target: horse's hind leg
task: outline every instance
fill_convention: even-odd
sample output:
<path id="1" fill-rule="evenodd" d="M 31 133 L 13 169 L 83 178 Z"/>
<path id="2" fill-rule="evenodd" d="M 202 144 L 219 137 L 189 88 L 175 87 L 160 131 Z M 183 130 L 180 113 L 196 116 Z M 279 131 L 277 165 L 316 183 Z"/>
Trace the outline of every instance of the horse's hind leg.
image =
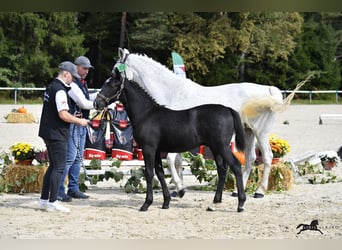
<path id="1" fill-rule="evenodd" d="M 245 188 L 253 166 L 253 162 L 254 162 L 256 158 L 255 149 L 255 137 L 252 130 L 248 128 L 246 128 L 245 131 L 245 140 L 246 144 L 245 153 L 245 165 L 243 173 L 243 184 L 244 188 Z M 232 196 L 236 197 L 237 195 L 237 190 L 235 189 L 232 194 Z"/>
<path id="2" fill-rule="evenodd" d="M 175 184 L 178 191 L 177 193 L 176 190 L 172 196 L 176 197 L 177 196 L 179 196 L 181 198 L 184 196 L 185 192 L 185 187 L 181 178 L 179 172 L 182 171 L 182 158 L 181 153 L 168 153 L 167 157 L 167 161 L 168 167 L 171 173 L 172 177 L 172 182 Z"/>
<path id="3" fill-rule="evenodd" d="M 162 209 L 168 209 L 171 198 L 167 185 L 165 179 L 165 177 L 161 158 L 159 150 L 156 154 L 155 161 L 155 170 L 157 177 L 160 182 L 162 188 L 164 201 L 162 207 Z"/>
<path id="4" fill-rule="evenodd" d="M 268 185 L 269 174 L 271 169 L 271 163 L 273 155 L 270 147 L 268 137 L 266 134 L 262 134 L 257 136 L 258 141 L 260 149 L 261 150 L 264 164 L 264 169 L 261 182 L 260 185 L 256 191 L 254 195 L 254 198 L 262 198 L 264 197 L 264 193 L 267 189 Z"/>
<path id="5" fill-rule="evenodd" d="M 242 174 L 241 165 L 238 159 L 233 155 L 233 154 L 229 147 L 222 155 L 223 159 L 224 157 L 225 162 L 227 162 L 234 174 L 236 179 L 237 190 L 238 202 L 238 207 L 237 211 L 241 213 L 244 209 L 244 204 L 246 200 L 246 197 L 244 189 Z"/>

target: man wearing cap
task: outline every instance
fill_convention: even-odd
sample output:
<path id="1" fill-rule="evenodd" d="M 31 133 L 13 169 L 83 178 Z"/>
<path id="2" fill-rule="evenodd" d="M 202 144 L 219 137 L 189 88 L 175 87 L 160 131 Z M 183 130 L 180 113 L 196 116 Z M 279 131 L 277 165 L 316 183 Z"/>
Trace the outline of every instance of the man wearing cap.
<path id="1" fill-rule="evenodd" d="M 53 211 L 70 212 L 70 209 L 67 208 L 58 203 L 57 196 L 60 182 L 65 166 L 67 148 L 67 144 L 69 136 L 69 127 L 70 123 L 78 124 L 81 126 L 87 126 L 88 120 L 83 118 L 79 118 L 74 116 L 69 113 L 69 107 L 70 99 L 67 92 L 70 90 L 70 85 L 74 78 L 79 78 L 76 67 L 72 62 L 66 61 L 60 64 L 58 75 L 47 87 L 44 93 L 43 101 L 43 105 L 38 135 L 44 140 L 48 151 L 49 161 L 49 166 L 44 176 L 41 196 L 38 202 L 38 209 Z"/>
<path id="2" fill-rule="evenodd" d="M 86 199 L 89 197 L 80 191 L 78 182 L 87 132 L 86 128 L 78 125 L 79 124 L 71 124 L 69 130 L 69 137 L 67 151 L 66 165 L 60 184 L 58 194 L 58 199 L 64 202 L 68 202 L 72 200 L 72 198 L 81 199 Z M 89 117 L 89 110 L 93 108 L 93 101 L 96 97 L 97 93 L 90 95 L 88 89 L 85 79 L 87 77 L 89 70 L 94 68 L 87 57 L 83 56 L 78 56 L 74 62 L 77 67 L 78 75 L 70 85 L 71 89 L 68 93 L 71 98 L 70 113 L 88 119 Z M 66 195 L 65 191 L 65 179 L 67 174 L 68 176 L 68 190 Z"/>

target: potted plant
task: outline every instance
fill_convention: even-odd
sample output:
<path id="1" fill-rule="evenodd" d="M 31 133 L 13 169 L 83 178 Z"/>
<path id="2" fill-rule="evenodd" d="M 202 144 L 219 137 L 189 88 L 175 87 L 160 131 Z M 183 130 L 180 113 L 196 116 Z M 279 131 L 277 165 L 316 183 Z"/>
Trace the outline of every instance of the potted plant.
<path id="1" fill-rule="evenodd" d="M 333 151 L 326 151 L 319 153 L 319 157 L 323 166 L 326 170 L 330 170 L 335 167 L 340 160 L 339 156 L 338 156 L 337 152 Z"/>
<path id="2" fill-rule="evenodd" d="M 43 164 L 45 165 L 49 162 L 48 153 L 47 149 L 38 149 L 38 148 L 34 150 L 35 154 L 34 152 L 34 158 L 39 164 Z"/>
<path id="3" fill-rule="evenodd" d="M 14 143 L 10 148 L 10 152 L 5 154 L 0 158 L 4 159 L 4 165 L 2 170 L 0 173 L 0 192 L 12 192 L 16 193 L 31 192 L 40 192 L 42 186 L 43 178 L 47 169 L 48 157 L 48 153 L 46 149 L 40 149 L 28 143 L 24 142 Z M 32 160 L 36 160 L 39 164 L 38 165 L 35 161 L 33 165 Z"/>
<path id="4" fill-rule="evenodd" d="M 14 158 L 16 164 L 29 165 L 31 165 L 33 160 L 35 156 L 35 153 L 33 145 L 30 144 L 25 142 L 18 142 L 20 143 L 13 144 L 10 148 L 11 153 Z"/>
<path id="5" fill-rule="evenodd" d="M 273 134 L 269 136 L 269 142 L 273 155 L 272 164 L 276 164 L 279 160 L 279 158 L 281 158 L 285 156 L 286 154 L 290 152 L 290 147 L 289 143 L 285 140 L 281 138 L 274 134 Z"/>

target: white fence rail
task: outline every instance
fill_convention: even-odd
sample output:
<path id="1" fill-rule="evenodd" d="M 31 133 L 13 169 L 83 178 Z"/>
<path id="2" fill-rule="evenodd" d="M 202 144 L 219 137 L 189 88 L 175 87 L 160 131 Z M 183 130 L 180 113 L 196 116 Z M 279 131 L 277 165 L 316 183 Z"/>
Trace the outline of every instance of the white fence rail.
<path id="1" fill-rule="evenodd" d="M 18 88 L 12 87 L 0 87 L 0 91 L 2 91 L 9 90 L 14 92 L 14 104 L 17 104 L 18 96 L 20 91 L 43 91 L 46 89 L 44 88 L 33 88 L 17 87 Z M 89 90 L 90 92 L 95 91 L 99 91 L 99 89 L 93 89 L 89 88 Z"/>
<path id="2" fill-rule="evenodd" d="M 310 103 L 312 102 L 313 98 L 313 94 L 317 94 L 321 93 L 322 94 L 324 93 L 329 94 L 335 94 L 335 99 L 337 104 L 339 100 L 339 95 L 340 93 L 341 95 L 342 91 L 338 90 L 321 90 L 311 91 L 313 90 L 308 91 L 304 90 L 298 90 L 300 91 L 296 91 L 296 93 L 301 94 L 307 94 L 309 98 Z M 0 87 L 0 91 L 2 91 L 9 90 L 14 92 L 14 104 L 17 104 L 18 96 L 20 91 L 43 91 L 46 89 L 44 88 L 30 88 L 20 87 L 16 88 L 14 87 Z M 285 97 L 294 91 L 288 90 L 282 90 L 282 92 L 284 96 Z M 89 89 L 89 91 L 99 91 L 99 89 Z"/>

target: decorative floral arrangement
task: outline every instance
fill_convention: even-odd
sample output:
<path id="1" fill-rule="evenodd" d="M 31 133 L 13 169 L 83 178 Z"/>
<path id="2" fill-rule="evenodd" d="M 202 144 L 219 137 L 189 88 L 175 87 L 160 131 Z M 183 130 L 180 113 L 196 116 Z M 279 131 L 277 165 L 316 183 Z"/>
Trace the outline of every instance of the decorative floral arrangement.
<path id="1" fill-rule="evenodd" d="M 35 153 L 33 145 L 24 142 L 20 142 L 20 143 L 13 144 L 10 148 L 11 153 L 15 160 L 19 161 L 28 160 L 33 160 L 35 156 Z"/>
<path id="2" fill-rule="evenodd" d="M 284 156 L 288 153 L 290 152 L 290 147 L 289 143 L 285 140 L 281 138 L 274 134 L 273 134 L 269 136 L 269 142 L 273 155 L 274 158 L 280 158 Z"/>
<path id="3" fill-rule="evenodd" d="M 40 164 L 44 164 L 48 162 L 49 160 L 48 156 L 48 152 L 47 149 L 35 149 L 34 157 Z"/>
<path id="4" fill-rule="evenodd" d="M 337 153 L 338 152 L 332 151 L 325 151 L 320 153 L 319 152 L 319 157 L 322 162 L 325 161 L 331 162 L 335 162 L 336 163 L 340 161 L 340 159 Z"/>

